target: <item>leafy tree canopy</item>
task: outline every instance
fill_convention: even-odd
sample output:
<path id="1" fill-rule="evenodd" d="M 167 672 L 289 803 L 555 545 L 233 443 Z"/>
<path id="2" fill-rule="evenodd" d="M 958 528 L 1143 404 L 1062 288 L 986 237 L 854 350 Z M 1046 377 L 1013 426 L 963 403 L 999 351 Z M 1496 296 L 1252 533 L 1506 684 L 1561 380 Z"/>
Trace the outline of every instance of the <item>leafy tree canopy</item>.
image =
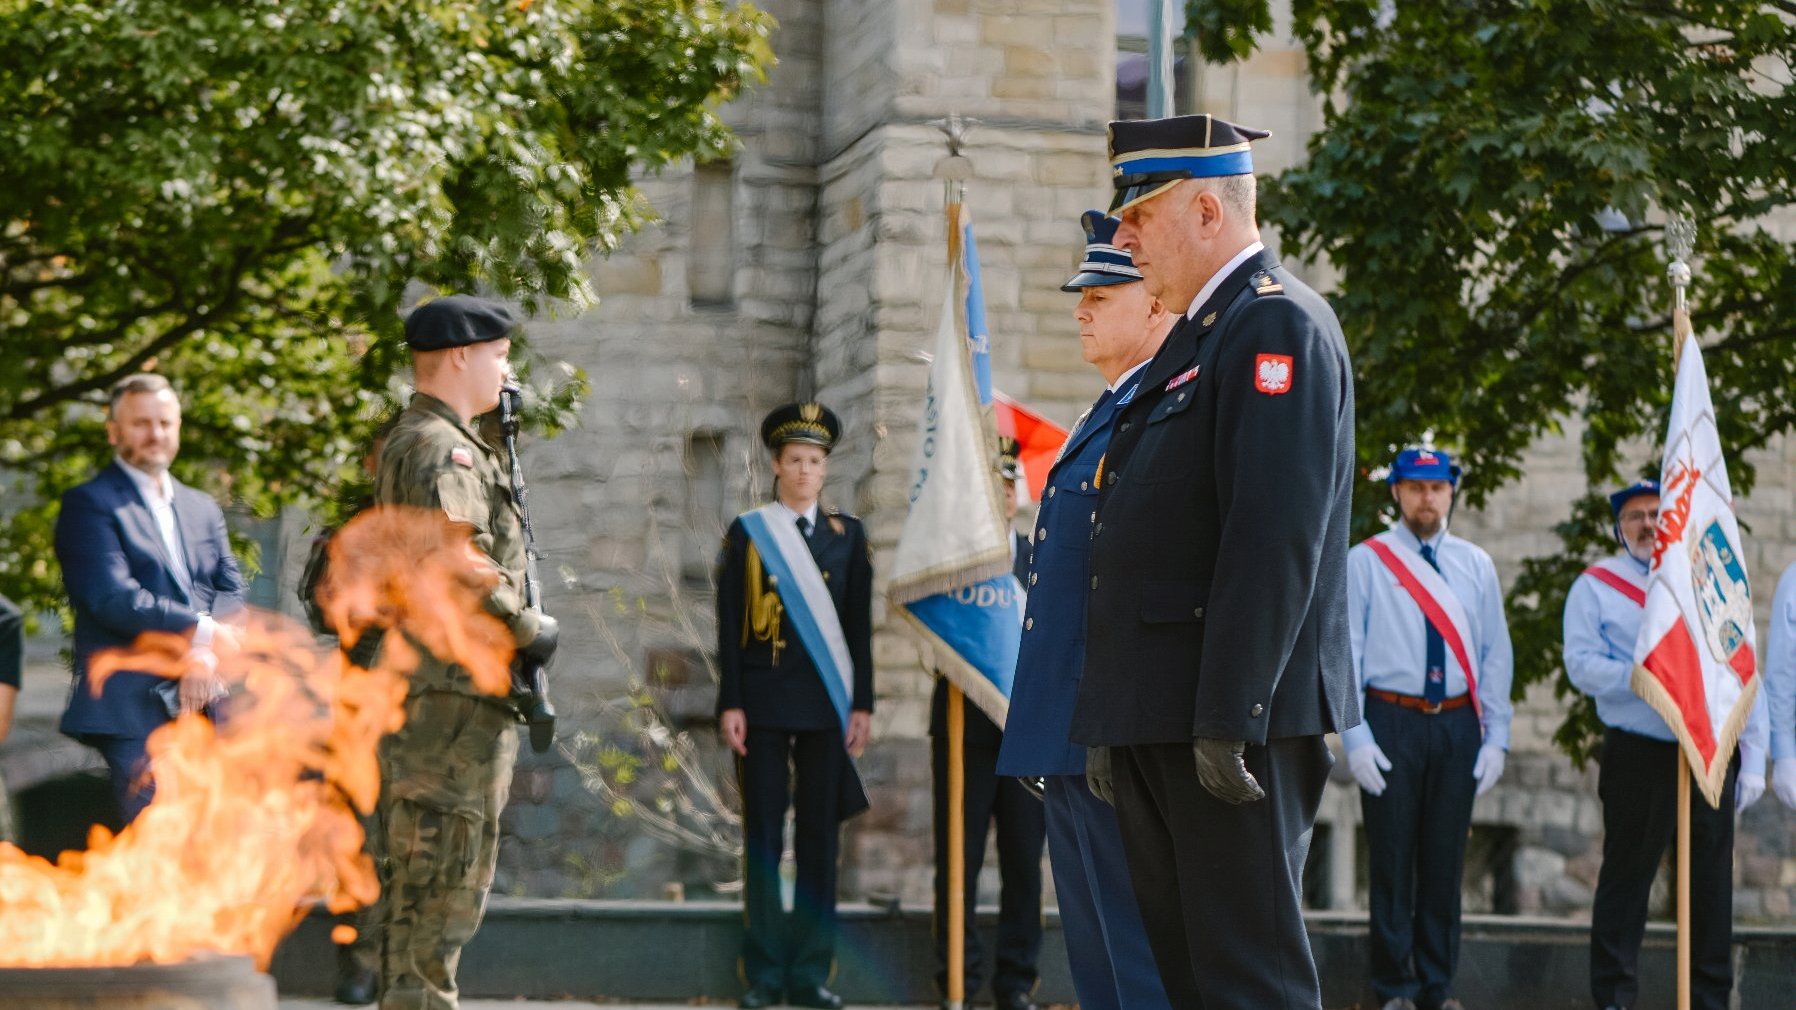
<path id="1" fill-rule="evenodd" d="M 48 538 L 59 493 L 88 476 L 111 454 L 99 429 L 108 386 L 135 370 L 164 372 L 183 394 L 186 421 L 178 475 L 267 515 L 284 504 L 322 500 L 357 465 L 370 428 L 398 391 L 400 311 L 408 284 L 513 296 L 535 311 L 590 301 L 584 264 L 646 218 L 630 173 L 725 151 L 732 141 L 716 110 L 770 64 L 769 20 L 749 4 L 706 0 L 0 0 L 0 301 L 0 463 L 14 474 L 13 516 L 0 533 L 0 592 L 52 606 L 61 592 Z M 541 402 L 544 422 L 565 420 L 577 380 Z"/>
<path id="2" fill-rule="evenodd" d="M 1661 229 L 1670 214 L 1699 223 L 1692 302 L 1737 492 L 1749 492 L 1755 475 L 1743 454 L 1796 424 L 1796 268 L 1787 234 L 1795 213 L 1796 135 L 1788 128 L 1796 99 L 1796 3 L 1729 0 L 1292 0 L 1293 22 L 1324 105 L 1324 126 L 1310 141 L 1308 160 L 1264 187 L 1261 210 L 1293 253 L 1334 266 L 1341 280 L 1333 298 L 1356 359 L 1360 464 L 1369 472 L 1430 429 L 1469 463 L 1461 505 L 1476 506 L 1528 469 L 1527 446 L 1573 419 L 1582 422 L 1582 462 L 1590 491 L 1555 528 L 1564 549 L 1526 562 L 1508 600 L 1517 653 L 1517 689 L 1554 677 L 1561 697 L 1573 694 L 1560 665 L 1561 611 L 1570 582 L 1588 561 L 1613 549 L 1603 491 L 1654 467 L 1671 385 L 1669 304 Z M 1254 43 L 1217 25 L 1268 26 L 1266 0 L 1194 0 L 1189 5 L 1206 57 L 1221 60 L 1242 56 Z M 1594 712 L 1581 701 L 1573 705 L 1558 740 L 1576 758 L 1588 754 Z M 1373 532 L 1390 501 L 1382 486 L 1365 482 L 1356 512 L 1361 533 Z"/>

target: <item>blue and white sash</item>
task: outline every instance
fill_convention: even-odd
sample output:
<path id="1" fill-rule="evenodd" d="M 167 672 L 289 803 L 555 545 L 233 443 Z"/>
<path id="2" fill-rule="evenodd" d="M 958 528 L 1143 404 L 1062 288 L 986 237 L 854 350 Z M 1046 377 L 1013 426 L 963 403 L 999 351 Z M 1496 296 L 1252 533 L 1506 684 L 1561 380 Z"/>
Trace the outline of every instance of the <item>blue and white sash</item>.
<path id="1" fill-rule="evenodd" d="M 818 672 L 845 731 L 848 725 L 852 700 L 854 670 L 846 639 L 830 593 L 803 536 L 799 532 L 789 510 L 775 502 L 740 516 L 743 527 L 760 554 L 763 565 L 800 640 Z"/>

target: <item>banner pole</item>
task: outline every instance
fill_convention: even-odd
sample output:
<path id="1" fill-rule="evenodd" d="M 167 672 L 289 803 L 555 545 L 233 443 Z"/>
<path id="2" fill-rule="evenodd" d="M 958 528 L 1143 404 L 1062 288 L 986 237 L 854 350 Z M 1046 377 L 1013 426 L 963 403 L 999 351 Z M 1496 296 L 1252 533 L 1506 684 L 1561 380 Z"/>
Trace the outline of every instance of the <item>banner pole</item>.
<path id="1" fill-rule="evenodd" d="M 1678 798 L 1676 840 L 1677 854 L 1676 877 L 1676 1010 L 1690 1010 L 1690 853 L 1691 769 L 1688 755 L 1680 741 L 1678 748 Z M 1672 313 L 1674 386 L 1685 342 L 1692 334 L 1686 291 L 1693 275 L 1687 261 L 1694 249 L 1695 223 L 1689 217 L 1673 216 L 1666 225 L 1667 246 L 1672 259 L 1667 273 L 1674 289 L 1674 301 Z"/>
<path id="2" fill-rule="evenodd" d="M 1676 869 L 1677 909 L 1676 970 L 1676 1010 L 1689 1010 L 1691 997 L 1690 976 L 1691 939 L 1690 934 L 1690 841 L 1691 775 L 1688 757 L 1679 745 L 1678 758 L 1677 865 Z"/>
<path id="3" fill-rule="evenodd" d="M 964 694 L 951 680 L 947 687 L 948 781 L 947 817 L 948 852 L 947 995 L 947 1010 L 963 1010 L 965 999 L 965 855 L 966 833 L 964 761 Z"/>

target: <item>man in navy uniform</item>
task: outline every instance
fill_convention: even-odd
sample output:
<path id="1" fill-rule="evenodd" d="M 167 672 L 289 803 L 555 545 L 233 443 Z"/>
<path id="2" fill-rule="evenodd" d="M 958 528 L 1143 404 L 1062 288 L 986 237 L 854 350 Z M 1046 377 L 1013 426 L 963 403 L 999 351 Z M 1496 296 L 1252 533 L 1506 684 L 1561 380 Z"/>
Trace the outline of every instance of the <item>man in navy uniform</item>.
<path id="1" fill-rule="evenodd" d="M 1486 551 L 1446 531 L 1461 471 L 1444 451 L 1423 448 L 1400 451 L 1387 477 L 1401 522 L 1351 550 L 1348 563 L 1349 616 L 1355 678 L 1363 690 L 1364 722 L 1342 734 L 1350 769 L 1360 786 L 1368 853 L 1372 987 L 1385 1010 L 1458 1010 L 1450 991 L 1458 957 L 1462 871 L 1475 796 L 1491 789 L 1503 772 L 1509 735 L 1513 657 L 1496 570 Z"/>
<path id="2" fill-rule="evenodd" d="M 1161 346 L 1173 317 L 1147 290 L 1128 252 L 1112 244 L 1118 221 L 1094 210 L 1081 217 L 1087 247 L 1079 271 L 1061 290 L 1081 295 L 1073 313 L 1079 327 L 1082 356 L 1102 375 L 1107 387 L 1074 426 L 1049 474 L 1033 533 L 1025 621 L 1004 739 L 997 766 L 998 774 L 1042 779 L 1051 865 L 1075 991 L 1084 1010 L 1167 1010 L 1170 1005 L 1156 969 L 1124 859 L 1115 810 L 1086 789 L 1086 749 L 1068 740 L 1075 698 L 1083 669 L 1088 556 L 1097 467 L 1110 443 L 1113 418 L 1135 394 L 1140 373 Z"/>
<path id="3" fill-rule="evenodd" d="M 1301 874 L 1331 760 L 1322 735 L 1354 724 L 1346 615 L 1346 556 L 1354 455 L 1352 378 L 1341 328 L 1326 302 L 1280 267 L 1259 241 L 1249 143 L 1267 133 L 1201 115 L 1110 124 L 1118 246 L 1130 250 L 1150 293 L 1181 318 L 1113 421 L 1114 435 L 1093 479 L 1100 487 L 1091 533 L 1084 671 L 1070 738 L 1091 748 L 1087 775 L 1100 795 L 1113 796 L 1137 898 L 1168 997 L 1179 1008 L 1320 1007 L 1320 990 L 1301 912 Z"/>
<path id="4" fill-rule="evenodd" d="M 867 800 L 850 758 L 859 754 L 867 741 L 873 705 L 870 548 L 859 519 L 819 505 L 829 454 L 841 431 L 835 413 L 816 403 L 792 403 L 772 411 L 762 423 L 761 437 L 772 456 L 776 501 L 737 517 L 726 533 L 717 591 L 720 681 L 717 708 L 723 738 L 736 755 L 743 808 L 745 933 L 741 970 L 748 988 L 739 1005 L 840 1008 L 843 1001 L 826 987 L 834 969 L 837 858 L 841 821 L 867 808 Z M 782 909 L 780 869 L 787 808 L 794 810 L 796 875 L 791 916 Z"/>
<path id="5" fill-rule="evenodd" d="M 1603 856 L 1592 913 L 1590 945 L 1590 984 L 1594 1005 L 1603 1010 L 1632 1008 L 1638 995 L 1637 963 L 1648 914 L 1651 887 L 1675 831 L 1677 742 L 1662 717 L 1631 689 L 1636 640 L 1642 622 L 1660 504 L 1660 488 L 1655 481 L 1641 481 L 1609 496 L 1619 552 L 1586 569 L 1569 589 L 1564 612 L 1563 661 L 1573 685 L 1592 699 L 1606 728 L 1600 756 L 1599 792 L 1604 816 Z M 1718 1010 L 1729 1006 L 1733 980 L 1731 935 L 1733 848 L 1736 810 L 1744 810 L 1763 794 L 1768 725 L 1765 692 L 1759 693 L 1741 738 L 1736 771 L 1725 781 L 1719 810 L 1699 801 L 1691 805 L 1692 1008 Z M 1776 649 L 1778 604 L 1774 601 L 1772 643 Z"/>
<path id="6" fill-rule="evenodd" d="M 1017 778 L 997 775 L 996 765 L 1003 734 L 999 727 L 974 705 L 964 703 L 963 758 L 964 800 L 964 991 L 969 997 L 979 989 L 985 963 L 974 914 L 988 831 L 994 824 L 1001 886 L 995 964 L 991 986 L 995 1006 L 1003 1010 L 1034 1010 L 1032 995 L 1038 981 L 1037 961 L 1042 939 L 1041 862 L 1046 830 L 1042 802 Z M 930 729 L 934 794 L 935 892 L 934 936 L 938 988 L 947 992 L 948 839 L 948 681 L 939 677 L 932 700 Z M 1018 442 L 1000 436 L 1000 473 L 1004 481 L 1006 519 L 1015 520 L 1023 475 L 1017 458 Z M 1013 572 L 1020 585 L 1027 581 L 1028 540 L 1012 531 Z"/>

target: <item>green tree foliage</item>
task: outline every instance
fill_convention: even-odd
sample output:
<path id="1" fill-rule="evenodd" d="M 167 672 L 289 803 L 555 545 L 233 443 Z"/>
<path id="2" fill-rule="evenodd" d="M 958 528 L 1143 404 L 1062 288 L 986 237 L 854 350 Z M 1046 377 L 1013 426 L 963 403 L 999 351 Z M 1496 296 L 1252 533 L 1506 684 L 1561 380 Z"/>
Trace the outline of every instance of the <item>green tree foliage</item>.
<path id="1" fill-rule="evenodd" d="M 1699 223 L 1692 299 L 1736 492 L 1749 492 L 1755 475 L 1744 454 L 1796 424 L 1796 267 L 1786 233 L 1796 201 L 1796 135 L 1789 129 L 1796 102 L 1796 4 L 1706 0 L 1293 0 L 1294 24 L 1326 107 L 1306 161 L 1264 187 L 1260 208 L 1294 254 L 1334 265 L 1341 279 L 1334 300 L 1356 360 L 1361 464 L 1368 472 L 1430 429 L 1468 461 L 1461 506 L 1476 506 L 1526 471 L 1528 444 L 1573 419 L 1582 422 L 1582 462 L 1590 493 L 1553 527 L 1563 549 L 1528 561 L 1508 598 L 1517 654 L 1516 691 L 1555 678 L 1560 697 L 1575 698 L 1560 668 L 1560 615 L 1568 585 L 1587 562 L 1613 548 L 1604 491 L 1655 467 L 1672 377 L 1662 226 L 1668 214 L 1688 215 Z M 1586 703 L 1570 702 L 1558 742 L 1579 760 L 1588 753 L 1593 714 Z M 1375 530 L 1389 494 L 1367 481 L 1356 511 L 1361 534 Z M 1265 9 L 1265 0 L 1230 0 L 1214 7 Z"/>
<path id="2" fill-rule="evenodd" d="M 369 430 L 398 393 L 400 311 L 408 285 L 499 293 L 540 311 L 589 302 L 585 261 L 647 218 L 630 173 L 725 152 L 732 141 L 716 110 L 769 65 L 769 20 L 748 3 L 694 0 L 0 0 L 0 303 L 0 463 L 15 475 L 13 503 L 30 502 L 0 529 L 0 592 L 49 606 L 61 591 L 48 540 L 58 494 L 91 474 L 110 454 L 99 428 L 106 389 L 122 375 L 152 368 L 171 377 L 186 401 L 181 477 L 267 515 L 284 504 L 320 500 L 357 467 Z M 541 402 L 543 422 L 563 421 L 580 381 Z"/>

